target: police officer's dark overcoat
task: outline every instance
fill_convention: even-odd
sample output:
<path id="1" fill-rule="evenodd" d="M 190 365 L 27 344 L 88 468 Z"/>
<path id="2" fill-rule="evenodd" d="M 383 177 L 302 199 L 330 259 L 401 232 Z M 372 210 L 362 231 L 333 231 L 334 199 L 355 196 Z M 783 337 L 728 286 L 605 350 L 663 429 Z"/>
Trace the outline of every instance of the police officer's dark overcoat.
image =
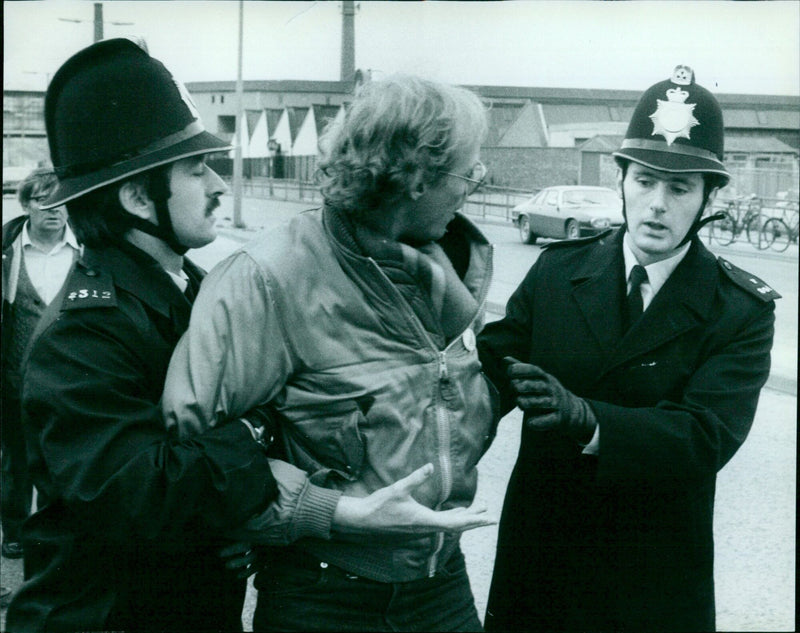
<path id="1" fill-rule="evenodd" d="M 768 376 L 773 335 L 775 293 L 758 280 L 711 254 L 695 237 L 689 251 L 638 322 L 623 336 L 624 270 L 621 230 L 600 238 L 555 245 L 543 252 L 509 302 L 505 319 L 487 326 L 479 338 L 482 359 L 491 378 L 504 390 L 507 410 L 513 404 L 501 359 L 508 355 L 544 368 L 572 392 L 588 400 L 600 424 L 599 458 L 583 455 L 581 446 L 557 432 L 523 428 L 520 452 L 509 485 L 499 529 L 499 543 L 486 620 L 487 630 L 554 631 L 562 630 L 689 631 L 713 630 L 715 622 L 712 521 L 716 475 L 741 445 L 750 429 L 761 388 Z"/>
<path id="2" fill-rule="evenodd" d="M 245 584 L 226 571 L 218 554 L 220 529 L 239 524 L 264 507 L 276 492 L 264 451 L 242 423 L 228 424 L 197 438 L 180 442 L 169 438 L 161 419 L 159 403 L 171 351 L 188 324 L 191 304 L 159 265 L 143 252 L 126 244 L 97 251 L 88 248 L 66 283 L 31 350 L 23 395 L 31 464 L 36 485 L 53 501 L 29 520 L 24 529 L 26 581 L 8 608 L 8 631 L 74 630 L 219 631 L 239 630 Z M 202 272 L 188 261 L 184 267 L 196 292 Z"/>

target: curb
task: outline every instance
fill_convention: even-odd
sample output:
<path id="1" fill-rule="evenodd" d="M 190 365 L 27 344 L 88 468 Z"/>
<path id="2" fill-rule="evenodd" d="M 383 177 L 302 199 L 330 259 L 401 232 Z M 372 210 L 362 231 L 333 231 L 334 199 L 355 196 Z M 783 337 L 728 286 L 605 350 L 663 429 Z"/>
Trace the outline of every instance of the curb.
<path id="1" fill-rule="evenodd" d="M 774 391 L 796 397 L 797 395 L 797 379 L 785 376 L 774 374 L 770 374 L 764 387 Z"/>

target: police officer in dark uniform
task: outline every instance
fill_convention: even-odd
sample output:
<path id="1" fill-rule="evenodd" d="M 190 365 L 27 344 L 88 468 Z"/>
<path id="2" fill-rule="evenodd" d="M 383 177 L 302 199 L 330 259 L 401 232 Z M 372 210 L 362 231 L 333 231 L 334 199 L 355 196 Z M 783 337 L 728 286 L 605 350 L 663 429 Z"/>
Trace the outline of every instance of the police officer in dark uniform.
<path id="1" fill-rule="evenodd" d="M 118 39 L 99 42 L 75 54 L 56 72 L 45 97 L 45 118 L 52 160 L 60 182 L 42 208 L 66 204 L 74 231 L 86 252 L 42 320 L 30 352 L 22 399 L 32 477 L 50 502 L 31 517 L 24 527 L 25 581 L 8 608 L 8 631 L 140 630 L 145 631 L 240 631 L 245 582 L 227 571 L 220 555 L 221 533 L 263 510 L 277 493 L 265 452 L 249 422 L 227 424 L 190 440 L 178 441 L 166 432 L 159 404 L 170 354 L 189 321 L 191 302 L 204 273 L 183 256 L 187 249 L 209 243 L 215 238 L 213 213 L 226 186 L 205 163 L 207 155 L 230 147 L 204 130 L 187 92 L 162 65 L 132 40 Z"/>
<path id="2" fill-rule="evenodd" d="M 555 243 L 545 249 L 509 301 L 505 318 L 486 327 L 478 341 L 486 372 L 501 389 L 506 411 L 517 405 L 524 411 L 520 452 L 508 488 L 500 524 L 496 561 L 485 621 L 487 631 L 712 631 L 715 627 L 712 524 L 716 474 L 744 442 L 753 420 L 761 389 L 769 376 L 776 292 L 754 276 L 711 254 L 696 235 L 718 190 L 730 180 L 723 163 L 723 119 L 714 95 L 696 83 L 691 69 L 679 65 L 670 78 L 649 88 L 638 101 L 621 148 L 615 153 L 626 222 L 622 229 L 586 239 Z"/>

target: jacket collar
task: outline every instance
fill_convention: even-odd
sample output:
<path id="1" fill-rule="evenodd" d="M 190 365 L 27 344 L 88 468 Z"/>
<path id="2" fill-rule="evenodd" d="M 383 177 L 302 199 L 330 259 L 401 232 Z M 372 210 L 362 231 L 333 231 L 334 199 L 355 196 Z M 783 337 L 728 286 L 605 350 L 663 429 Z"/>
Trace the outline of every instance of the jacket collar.
<path id="1" fill-rule="evenodd" d="M 166 317 L 170 317 L 172 307 L 185 310 L 189 305 L 188 300 L 158 262 L 142 250 L 126 242 L 119 242 L 102 249 L 85 249 L 82 264 L 88 268 L 99 268 L 111 274 L 115 286 L 135 296 L 144 303 Z M 197 267 L 184 259 L 184 268 L 189 275 L 191 284 L 192 278 L 197 276 Z"/>
<path id="2" fill-rule="evenodd" d="M 2 248 L 4 252 L 13 245 L 13 243 L 18 237 L 29 219 L 28 214 L 18 216 L 10 220 L 3 226 L 2 237 Z"/>
<path id="3" fill-rule="evenodd" d="M 352 236 L 352 222 L 345 213 L 326 205 L 322 207 L 323 222 L 334 239 L 349 250 L 358 254 L 363 254 L 362 250 Z M 469 241 L 485 245 L 489 244 L 488 240 L 476 225 L 460 212 L 456 212 L 455 216 L 448 226 L 448 230 L 463 233 Z"/>

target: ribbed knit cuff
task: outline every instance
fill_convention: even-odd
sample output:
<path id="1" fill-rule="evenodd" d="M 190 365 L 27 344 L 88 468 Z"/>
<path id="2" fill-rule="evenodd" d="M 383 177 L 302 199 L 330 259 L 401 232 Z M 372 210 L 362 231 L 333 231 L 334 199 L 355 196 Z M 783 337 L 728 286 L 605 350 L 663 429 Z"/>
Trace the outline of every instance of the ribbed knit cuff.
<path id="1" fill-rule="evenodd" d="M 308 483 L 301 495 L 297 505 L 291 528 L 292 541 L 305 537 L 310 537 L 326 539 L 330 539 L 330 535 L 333 516 L 340 497 L 342 493 L 341 491 L 324 488 Z"/>

